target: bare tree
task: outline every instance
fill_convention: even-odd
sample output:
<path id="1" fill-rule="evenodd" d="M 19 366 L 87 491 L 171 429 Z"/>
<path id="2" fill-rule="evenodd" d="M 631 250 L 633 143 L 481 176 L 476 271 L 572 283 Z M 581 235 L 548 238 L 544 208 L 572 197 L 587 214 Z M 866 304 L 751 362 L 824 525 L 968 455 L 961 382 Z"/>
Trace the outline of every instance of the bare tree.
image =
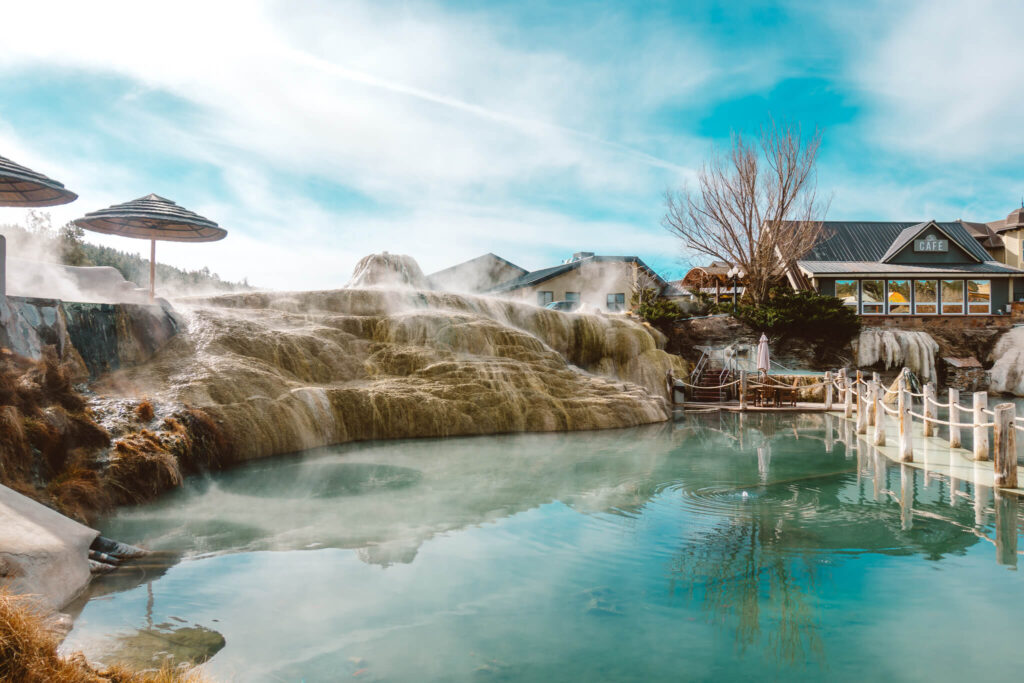
<path id="1" fill-rule="evenodd" d="M 766 302 L 771 287 L 822 237 L 822 219 L 828 206 L 818 201 L 815 165 L 822 134 L 816 129 L 809 139 L 804 138 L 798 128 L 779 128 L 773 122 L 763 129 L 758 143 L 747 142 L 740 134 L 734 134 L 731 148 L 726 156 L 716 155 L 698 172 L 698 188 L 666 193 L 666 213 L 662 225 L 682 239 L 686 248 L 738 266 L 745 272 L 748 296 L 756 303 Z"/>

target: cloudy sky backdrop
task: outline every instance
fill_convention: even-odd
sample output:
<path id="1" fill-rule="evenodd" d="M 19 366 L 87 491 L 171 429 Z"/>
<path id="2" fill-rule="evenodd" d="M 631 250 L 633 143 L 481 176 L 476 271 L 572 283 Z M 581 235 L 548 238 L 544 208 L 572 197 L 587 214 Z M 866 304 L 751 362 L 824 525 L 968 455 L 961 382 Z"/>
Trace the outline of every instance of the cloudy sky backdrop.
<path id="1" fill-rule="evenodd" d="M 81 195 L 77 202 L 50 211 L 58 224 L 89 211 L 156 192 L 219 222 L 231 234 L 216 245 L 163 245 L 160 259 L 186 268 L 207 265 L 223 276 L 273 288 L 325 288 L 345 283 L 357 258 L 375 250 L 409 253 L 429 272 L 491 250 L 530 269 L 554 264 L 577 250 L 639 255 L 667 275 L 679 275 L 688 257 L 660 226 L 663 192 L 686 182 L 714 148 L 726 145 L 731 131 L 755 132 L 768 117 L 824 129 L 818 187 L 833 196 L 829 219 L 993 219 L 1005 216 L 1024 195 L 1020 158 L 1024 145 L 1024 61 L 1017 54 L 1024 4 L 975 1 L 714 3 L 319 1 L 0 2 L 0 154 L 56 178 Z M 140 241 L 96 236 L 95 241 L 140 251 L 148 245 Z M 22 221 L 25 212 L 0 208 L 0 222 Z"/>

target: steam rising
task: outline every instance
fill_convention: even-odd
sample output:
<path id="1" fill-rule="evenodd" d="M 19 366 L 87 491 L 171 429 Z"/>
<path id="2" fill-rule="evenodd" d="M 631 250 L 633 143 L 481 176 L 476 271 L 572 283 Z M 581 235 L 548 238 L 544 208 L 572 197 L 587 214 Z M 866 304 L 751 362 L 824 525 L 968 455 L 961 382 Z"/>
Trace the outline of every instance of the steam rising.
<path id="1" fill-rule="evenodd" d="M 372 439 L 607 428 L 663 421 L 669 416 L 664 387 L 665 371 L 685 372 L 684 361 L 659 349 L 665 338 L 651 329 L 618 317 L 566 314 L 499 299 L 402 289 L 349 289 L 320 292 L 235 294 L 193 301 L 188 330 L 146 365 L 110 379 L 104 391 L 111 393 L 139 392 L 162 401 L 200 406 L 218 419 L 238 460 L 336 443 Z M 362 262 L 354 279 L 375 282 L 384 261 L 414 281 L 419 270 L 411 259 L 384 255 Z"/>

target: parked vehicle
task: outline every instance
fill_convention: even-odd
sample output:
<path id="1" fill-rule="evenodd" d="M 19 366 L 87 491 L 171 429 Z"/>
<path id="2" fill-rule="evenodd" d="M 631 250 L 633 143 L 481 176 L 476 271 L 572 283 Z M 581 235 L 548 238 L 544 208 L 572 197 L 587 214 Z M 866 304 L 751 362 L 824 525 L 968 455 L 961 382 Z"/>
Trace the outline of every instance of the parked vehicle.
<path id="1" fill-rule="evenodd" d="M 544 306 L 545 309 L 567 312 L 575 312 L 580 310 L 582 304 L 578 301 L 563 300 L 559 301 L 554 301 L 549 303 Z"/>

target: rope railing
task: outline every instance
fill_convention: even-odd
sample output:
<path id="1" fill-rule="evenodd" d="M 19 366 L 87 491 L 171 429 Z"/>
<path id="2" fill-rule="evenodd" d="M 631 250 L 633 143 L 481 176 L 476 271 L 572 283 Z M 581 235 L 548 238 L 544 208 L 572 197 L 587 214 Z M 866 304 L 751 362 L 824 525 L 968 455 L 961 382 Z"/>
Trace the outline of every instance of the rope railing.
<path id="1" fill-rule="evenodd" d="M 908 411 L 912 416 L 929 422 L 935 424 L 948 426 L 965 427 L 971 428 L 976 427 L 982 427 L 986 428 L 993 427 L 995 423 L 993 422 L 976 424 L 974 423 L 963 423 L 940 420 L 937 418 L 916 413 L 912 411 Z"/>
<path id="2" fill-rule="evenodd" d="M 673 379 L 677 386 L 681 385 L 692 389 L 711 390 L 719 390 L 724 389 L 739 383 L 739 380 L 735 380 L 726 384 L 710 386 L 704 386 L 691 384 L 680 379 Z"/>
<path id="3" fill-rule="evenodd" d="M 894 417 L 898 428 L 898 447 L 896 457 L 900 462 L 914 462 L 914 438 L 928 439 L 937 436 L 937 428 L 947 427 L 950 449 L 961 449 L 961 429 L 973 431 L 973 461 L 993 460 L 994 487 L 1016 489 L 1018 485 L 1018 469 L 1014 435 L 1018 431 L 1024 432 L 1024 417 L 1017 417 L 1013 403 L 1004 403 L 989 409 L 987 392 L 974 392 L 972 407 L 959 404 L 960 392 L 955 388 L 950 388 L 948 401 L 938 401 L 934 381 L 923 384 L 905 369 L 901 373 L 897 388 L 885 390 L 876 373 L 869 383 L 858 372 L 856 378 L 848 377 L 846 369 L 841 371 L 839 381 L 832 386 L 840 391 L 844 417 L 848 420 L 855 420 L 857 435 L 867 435 L 869 426 L 874 425 L 873 443 L 877 448 L 886 446 L 886 422 Z M 887 405 L 887 396 L 897 394 L 899 399 L 895 406 Z M 949 409 L 948 419 L 938 418 L 938 408 Z M 922 421 L 922 428 L 915 438 L 914 419 Z M 921 413 L 915 411 L 915 398 L 920 398 Z M 866 393 L 861 386 L 869 387 Z M 920 388 L 920 393 L 911 389 Z M 966 418 L 971 422 L 960 422 Z"/>

